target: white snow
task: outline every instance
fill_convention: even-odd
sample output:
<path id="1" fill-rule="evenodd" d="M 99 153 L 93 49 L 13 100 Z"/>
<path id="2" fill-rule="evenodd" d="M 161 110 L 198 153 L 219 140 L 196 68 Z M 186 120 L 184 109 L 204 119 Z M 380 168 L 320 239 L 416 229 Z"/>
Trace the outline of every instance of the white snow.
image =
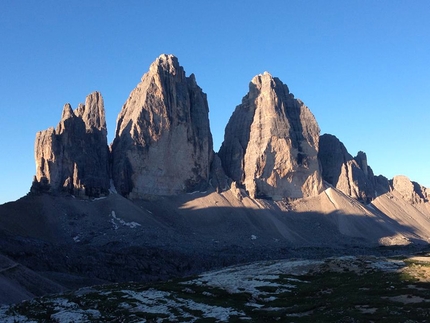
<path id="1" fill-rule="evenodd" d="M 257 238 L 257 236 L 255 235 L 251 235 L 251 240 L 256 240 Z"/>
<path id="2" fill-rule="evenodd" d="M 109 192 L 114 194 L 118 194 L 116 189 L 114 185 L 113 179 L 110 179 L 110 185 Z"/>
<path id="3" fill-rule="evenodd" d="M 80 238 L 78 234 L 77 236 L 73 237 L 73 239 L 76 243 L 80 242 Z"/>
<path id="4" fill-rule="evenodd" d="M 93 198 L 93 202 L 94 201 L 102 200 L 108 198 L 106 196 L 102 196 L 104 197 Z"/>
<path id="5" fill-rule="evenodd" d="M 127 222 L 124 220 L 116 216 L 116 215 L 115 211 L 112 211 L 110 215 L 112 217 L 110 221 L 112 223 L 114 230 L 117 230 L 119 228 L 119 224 L 126 226 L 133 229 L 142 225 L 136 222 Z"/>

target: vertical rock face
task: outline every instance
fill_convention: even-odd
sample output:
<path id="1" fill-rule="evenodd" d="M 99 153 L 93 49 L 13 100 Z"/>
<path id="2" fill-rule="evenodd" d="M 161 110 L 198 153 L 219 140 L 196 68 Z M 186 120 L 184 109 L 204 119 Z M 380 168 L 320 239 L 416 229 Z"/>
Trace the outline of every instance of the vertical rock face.
<path id="1" fill-rule="evenodd" d="M 64 191 L 77 195 L 95 197 L 107 194 L 109 187 L 109 176 L 107 134 L 103 98 L 97 91 L 87 96 L 84 106 L 82 103 L 74 112 L 69 103 L 64 106 L 61 119 L 56 129 L 52 128 L 36 133 L 35 149 L 36 173 L 31 191 L 43 190 Z"/>
<path id="2" fill-rule="evenodd" d="M 322 167 L 322 178 L 326 181 L 349 196 L 364 202 L 368 202 L 380 194 L 387 192 L 389 188 L 388 180 L 382 176 L 375 177 L 372 170 L 367 163 L 367 157 L 365 153 L 360 151 L 356 157 L 352 157 L 339 139 L 329 134 L 325 134 L 320 137 L 319 146 L 319 152 L 318 156 Z"/>
<path id="3" fill-rule="evenodd" d="M 319 136 L 319 127 L 313 115 L 307 107 L 290 93 L 288 87 L 278 79 L 266 72 L 261 75 L 255 76 L 250 83 L 249 92 L 243 99 L 241 105 L 237 106 L 226 127 L 224 141 L 219 153 L 224 168 L 228 176 L 243 186 L 252 197 L 263 197 L 277 199 L 286 197 L 297 198 L 316 195 L 322 190 L 322 183 L 317 156 Z"/>
<path id="4" fill-rule="evenodd" d="M 120 193 L 131 198 L 139 198 L 147 194 L 164 195 L 169 195 L 202 189 L 207 186 L 213 152 L 212 137 L 209 126 L 207 96 L 197 84 L 194 75 L 186 77 L 184 70 L 179 64 L 177 58 L 171 55 L 161 55 L 152 64 L 148 72 L 143 76 L 141 81 L 131 93 L 118 117 L 117 122 L 116 136 L 112 145 L 112 173 L 116 188 Z"/>
<path id="5" fill-rule="evenodd" d="M 412 204 L 415 204 L 424 202 L 428 202 L 430 198 L 430 191 L 426 188 L 415 182 L 413 182 L 407 177 L 403 175 L 398 175 L 393 178 L 391 182 L 393 189 L 400 193 L 401 196 L 407 201 Z"/>

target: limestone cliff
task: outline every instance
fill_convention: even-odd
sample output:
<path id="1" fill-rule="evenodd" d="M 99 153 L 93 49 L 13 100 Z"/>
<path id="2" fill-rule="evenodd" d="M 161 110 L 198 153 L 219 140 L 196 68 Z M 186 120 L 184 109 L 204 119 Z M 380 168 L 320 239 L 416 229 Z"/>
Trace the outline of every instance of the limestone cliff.
<path id="1" fill-rule="evenodd" d="M 208 185 L 211 160 L 213 155 L 212 135 L 210 131 L 208 115 L 208 105 L 206 95 L 197 84 L 193 74 L 186 78 L 184 70 L 179 64 L 177 58 L 172 55 L 161 55 L 152 64 L 148 72 L 142 77 L 141 81 L 131 93 L 118 116 L 117 123 L 116 136 L 112 145 L 112 174 L 116 188 L 121 194 L 133 198 L 143 197 L 147 194 L 160 195 L 169 195 L 203 189 Z"/>
<path id="2" fill-rule="evenodd" d="M 69 103 L 64 106 L 61 119 L 56 129 L 52 128 L 36 133 L 35 150 L 36 173 L 32 188 L 32 192 L 45 191 L 65 191 L 75 195 L 95 197 L 108 194 L 109 184 L 109 176 L 107 134 L 103 99 L 100 93 L 95 92 L 87 96 L 86 101 L 73 111 Z"/>
<path id="3" fill-rule="evenodd" d="M 352 157 L 339 139 L 329 134 L 325 134 L 320 137 L 319 146 L 319 152 L 318 156 L 322 167 L 322 175 L 323 179 L 347 195 L 363 202 L 369 202 L 377 196 L 386 192 L 389 190 L 389 184 L 387 179 L 382 176 L 375 177 L 372 170 L 367 163 L 367 157 L 365 153 L 360 151 L 356 157 Z"/>
<path id="4" fill-rule="evenodd" d="M 241 105 L 237 106 L 226 127 L 224 141 L 219 153 L 224 168 L 228 176 L 241 185 L 247 190 L 251 197 L 263 197 L 277 199 L 288 197 L 297 198 L 317 195 L 322 190 L 322 183 L 317 156 L 319 136 L 319 127 L 313 115 L 307 107 L 290 93 L 288 87 L 278 79 L 266 72 L 254 77 L 249 86 L 249 92 L 243 99 Z"/>
<path id="5" fill-rule="evenodd" d="M 430 190 L 416 182 L 410 181 L 410 179 L 403 175 L 398 175 L 393 178 L 390 182 L 392 186 L 393 190 L 397 191 L 401 195 L 403 199 L 412 204 L 428 203 L 430 198 Z"/>

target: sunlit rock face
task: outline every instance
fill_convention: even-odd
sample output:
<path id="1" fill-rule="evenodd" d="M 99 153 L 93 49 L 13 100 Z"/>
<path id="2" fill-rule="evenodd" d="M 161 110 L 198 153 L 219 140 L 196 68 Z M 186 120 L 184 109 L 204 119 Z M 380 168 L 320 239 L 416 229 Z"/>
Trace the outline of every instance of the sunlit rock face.
<path id="1" fill-rule="evenodd" d="M 428 203 L 430 198 L 430 190 L 423 186 L 418 183 L 412 181 L 407 177 L 403 175 L 396 175 L 391 181 L 392 186 L 393 190 L 397 191 L 402 197 L 405 200 L 412 204 L 423 203 Z"/>
<path id="2" fill-rule="evenodd" d="M 97 197 L 108 194 L 109 186 L 109 152 L 107 142 L 107 134 L 103 99 L 100 93 L 94 92 L 87 96 L 85 104 L 80 104 L 78 108 L 73 111 L 69 103 L 64 106 L 61 119 L 56 129 L 52 128 L 36 133 L 35 148 L 36 174 L 31 191 L 64 191 L 79 196 Z"/>
<path id="3" fill-rule="evenodd" d="M 226 127 L 224 139 L 219 155 L 227 175 L 245 188 L 251 197 L 270 198 L 274 199 L 307 197 L 319 194 L 322 189 L 322 181 L 317 156 L 320 129 L 311 111 L 299 100 L 290 93 L 288 87 L 278 79 L 266 72 L 254 77 L 249 86 L 249 92 L 243 99 L 241 104 L 237 106 Z"/>
<path id="4" fill-rule="evenodd" d="M 379 195 L 385 193 L 390 190 L 388 180 L 382 176 L 375 176 L 372 170 L 367 163 L 367 157 L 365 153 L 361 151 L 354 157 L 350 155 L 342 142 L 335 136 L 329 134 L 325 134 L 320 137 L 319 146 L 319 152 L 318 156 L 321 163 L 323 179 L 347 195 L 360 201 L 365 202 L 369 202 Z"/>
<path id="5" fill-rule="evenodd" d="M 147 195 L 170 195 L 204 189 L 208 186 L 210 167 L 213 155 L 212 135 L 210 131 L 208 115 L 208 105 L 206 95 L 197 84 L 193 74 L 186 78 L 184 70 L 179 64 L 177 58 L 172 55 L 161 55 L 152 63 L 148 72 L 142 77 L 141 81 L 131 93 L 118 116 L 117 123 L 116 136 L 112 145 L 112 174 L 116 188 L 121 194 L 130 198 L 141 198 Z"/>

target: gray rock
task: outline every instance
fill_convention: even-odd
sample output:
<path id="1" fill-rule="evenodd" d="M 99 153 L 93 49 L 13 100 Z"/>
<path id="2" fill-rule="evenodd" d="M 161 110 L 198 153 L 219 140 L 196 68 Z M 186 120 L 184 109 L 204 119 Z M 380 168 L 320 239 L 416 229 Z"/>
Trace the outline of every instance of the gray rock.
<path id="1" fill-rule="evenodd" d="M 69 103 L 64 106 L 61 119 L 56 129 L 52 128 L 36 133 L 35 149 L 36 173 L 31 190 L 32 192 L 63 191 L 82 197 L 95 197 L 108 194 L 109 184 L 109 153 L 107 143 L 107 134 L 103 99 L 100 93 L 94 92 L 87 96 L 85 104 L 81 104 L 74 112 Z"/>
<path id="2" fill-rule="evenodd" d="M 229 182 L 231 182 L 225 173 L 220 159 L 218 155 L 219 154 L 214 154 L 214 157 L 211 164 L 210 179 L 211 186 L 216 189 L 217 192 L 221 192 L 227 190 L 230 186 Z"/>
<path id="3" fill-rule="evenodd" d="M 416 204 L 426 202 L 428 202 L 430 197 L 430 191 L 425 187 L 416 182 L 410 181 L 410 179 L 403 175 L 396 175 L 391 181 L 392 188 L 400 194 L 405 200 L 412 204 Z"/>
<path id="4" fill-rule="evenodd" d="M 148 72 L 143 76 L 141 81 L 131 93 L 118 116 L 117 123 L 116 137 L 112 145 L 112 174 L 116 188 L 121 194 L 130 198 L 141 198 L 147 195 L 170 195 L 204 189 L 208 186 L 210 167 L 213 155 L 212 135 L 210 131 L 208 115 L 208 107 L 206 95 L 197 84 L 194 75 L 186 77 L 184 70 L 179 64 L 177 58 L 172 55 L 161 55 L 152 63 Z"/>
<path id="5" fill-rule="evenodd" d="M 322 169 L 322 175 L 323 179 L 347 195 L 363 202 L 368 203 L 377 196 L 389 191 L 388 180 L 382 176 L 375 177 L 373 172 L 367 163 L 367 157 L 365 153 L 360 151 L 355 158 L 351 156 L 341 141 L 333 135 L 325 134 L 320 137 L 319 146 L 319 152 L 318 157 L 321 163 Z"/>
<path id="6" fill-rule="evenodd" d="M 243 99 L 241 105 L 237 106 L 226 127 L 224 141 L 219 153 L 226 174 L 239 184 L 244 186 L 251 197 L 281 199 L 286 197 L 297 198 L 318 195 L 322 188 L 322 183 L 317 156 L 320 129 L 313 115 L 307 107 L 290 93 L 288 87 L 278 79 L 266 72 L 254 77 L 249 86 L 249 92 Z"/>

